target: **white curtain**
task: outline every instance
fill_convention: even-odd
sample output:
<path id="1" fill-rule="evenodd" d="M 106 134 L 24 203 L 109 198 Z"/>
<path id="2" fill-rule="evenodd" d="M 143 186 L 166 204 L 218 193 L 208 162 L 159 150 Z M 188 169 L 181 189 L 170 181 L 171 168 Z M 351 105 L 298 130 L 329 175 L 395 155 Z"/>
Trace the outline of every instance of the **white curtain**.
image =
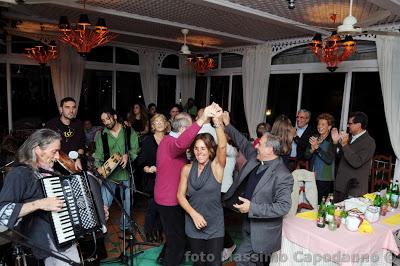
<path id="1" fill-rule="evenodd" d="M 139 53 L 139 65 L 141 81 L 144 100 L 146 105 L 153 103 L 157 104 L 157 100 L 158 78 L 158 53 L 153 51 L 145 50 Z"/>
<path id="2" fill-rule="evenodd" d="M 85 65 L 85 60 L 70 46 L 59 42 L 57 46 L 58 51 L 58 55 L 57 59 L 50 62 L 52 82 L 56 100 L 57 104 L 65 97 L 70 97 L 74 98 L 78 108 L 80 97 L 83 77 L 84 73 Z"/>
<path id="3" fill-rule="evenodd" d="M 396 163 L 394 176 L 394 180 L 400 181 L 400 118 L 399 120 L 400 109 L 400 38 L 389 36 L 377 36 L 376 44 L 377 48 L 377 58 L 381 84 L 384 104 L 384 109 L 389 133 L 392 146 L 396 156 Z"/>
<path id="4" fill-rule="evenodd" d="M 186 59 L 184 56 L 180 56 L 179 59 L 179 72 L 177 78 L 177 83 L 180 89 L 181 93 L 181 101 L 183 105 L 185 105 L 187 101 L 188 98 L 195 98 L 196 73 L 193 68 L 186 63 Z"/>
<path id="5" fill-rule="evenodd" d="M 242 67 L 243 90 L 244 108 L 249 132 L 251 138 L 255 138 L 256 134 L 255 130 L 258 123 L 265 121 L 265 111 L 267 100 L 269 78 L 271 70 L 272 46 L 269 44 L 262 44 L 254 47 L 250 47 L 245 50 L 243 58 Z"/>

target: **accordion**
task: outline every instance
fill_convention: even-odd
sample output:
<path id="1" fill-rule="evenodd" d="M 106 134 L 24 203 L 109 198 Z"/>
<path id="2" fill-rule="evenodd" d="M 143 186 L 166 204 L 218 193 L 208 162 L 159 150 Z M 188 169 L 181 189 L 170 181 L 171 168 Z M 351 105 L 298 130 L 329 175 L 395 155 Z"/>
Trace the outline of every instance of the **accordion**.
<path id="1" fill-rule="evenodd" d="M 80 236 L 91 233 L 100 229 L 100 225 L 93 198 L 86 176 L 82 176 L 77 174 L 66 176 L 48 176 L 40 179 L 45 197 L 58 197 L 64 199 L 64 204 L 62 210 L 58 212 L 51 212 L 51 222 L 56 238 L 56 243 L 59 247 L 69 243 Z"/>

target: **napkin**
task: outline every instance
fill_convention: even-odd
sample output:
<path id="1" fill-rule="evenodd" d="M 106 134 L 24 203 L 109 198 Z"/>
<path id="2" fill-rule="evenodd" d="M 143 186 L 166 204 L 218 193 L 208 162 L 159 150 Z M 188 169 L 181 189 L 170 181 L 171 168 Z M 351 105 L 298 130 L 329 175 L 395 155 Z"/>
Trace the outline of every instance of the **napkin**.
<path id="1" fill-rule="evenodd" d="M 366 210 L 369 204 L 357 198 L 352 198 L 344 200 L 345 210 L 348 211 L 354 209 L 356 209 L 360 211 L 361 213 L 365 213 Z M 366 199 L 365 201 L 367 201 Z"/>
<path id="2" fill-rule="evenodd" d="M 393 226 L 400 224 L 400 214 L 397 214 L 393 215 L 384 219 L 383 218 L 383 223 Z"/>
<path id="3" fill-rule="evenodd" d="M 368 193 L 364 195 L 363 196 L 363 197 L 370 200 L 370 201 L 374 201 L 376 194 L 374 193 Z"/>
<path id="4" fill-rule="evenodd" d="M 303 219 L 308 220 L 314 221 L 317 220 L 317 212 L 313 211 L 305 211 L 307 212 L 303 212 L 296 214 L 296 217 Z"/>
<path id="5" fill-rule="evenodd" d="M 363 220 L 362 224 L 359 226 L 358 230 L 359 232 L 364 234 L 365 233 L 372 233 L 373 231 L 373 229 L 371 225 L 367 220 Z"/>

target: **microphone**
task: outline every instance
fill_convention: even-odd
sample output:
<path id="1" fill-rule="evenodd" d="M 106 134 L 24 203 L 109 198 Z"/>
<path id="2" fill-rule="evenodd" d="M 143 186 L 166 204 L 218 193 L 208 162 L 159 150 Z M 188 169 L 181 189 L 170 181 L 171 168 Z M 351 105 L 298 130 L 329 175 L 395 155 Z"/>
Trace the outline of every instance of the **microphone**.
<path id="1" fill-rule="evenodd" d="M 77 159 L 79 156 L 78 152 L 76 151 L 71 151 L 68 153 L 68 157 L 73 160 Z"/>

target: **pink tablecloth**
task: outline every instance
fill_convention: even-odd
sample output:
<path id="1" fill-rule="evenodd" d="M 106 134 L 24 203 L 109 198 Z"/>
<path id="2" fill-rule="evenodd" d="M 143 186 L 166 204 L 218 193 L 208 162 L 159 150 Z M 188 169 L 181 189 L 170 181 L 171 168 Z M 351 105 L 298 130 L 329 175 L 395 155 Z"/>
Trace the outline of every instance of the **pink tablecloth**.
<path id="1" fill-rule="evenodd" d="M 397 255 L 399 251 L 394 237 L 393 232 L 400 228 L 400 226 L 392 227 L 384 224 L 380 221 L 376 223 L 372 224 L 374 232 L 370 234 L 362 234 L 358 232 L 350 232 L 343 225 L 335 231 L 330 231 L 327 227 L 323 228 L 317 228 L 316 222 L 295 217 L 284 218 L 283 229 L 283 236 L 290 241 L 316 254 L 325 255 L 331 255 L 332 259 L 345 256 L 359 256 L 364 255 L 366 256 L 378 253 L 385 249 Z M 332 256 L 335 254 L 340 254 L 340 256 Z"/>

